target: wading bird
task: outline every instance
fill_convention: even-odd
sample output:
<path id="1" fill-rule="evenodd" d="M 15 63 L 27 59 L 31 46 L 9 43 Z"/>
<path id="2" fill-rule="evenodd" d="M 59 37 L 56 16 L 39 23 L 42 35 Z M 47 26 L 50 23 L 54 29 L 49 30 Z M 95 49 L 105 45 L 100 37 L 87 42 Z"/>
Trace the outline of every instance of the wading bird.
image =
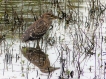
<path id="1" fill-rule="evenodd" d="M 39 41 L 41 37 L 42 39 L 42 37 L 47 31 L 51 25 L 53 19 L 54 19 L 58 18 L 51 13 L 45 13 L 41 16 L 42 17 L 37 20 L 30 26 L 29 27 L 25 32 L 23 35 L 22 40 L 23 42 L 34 41 L 32 40 L 37 40 L 37 47 L 35 47 L 39 49 Z"/>

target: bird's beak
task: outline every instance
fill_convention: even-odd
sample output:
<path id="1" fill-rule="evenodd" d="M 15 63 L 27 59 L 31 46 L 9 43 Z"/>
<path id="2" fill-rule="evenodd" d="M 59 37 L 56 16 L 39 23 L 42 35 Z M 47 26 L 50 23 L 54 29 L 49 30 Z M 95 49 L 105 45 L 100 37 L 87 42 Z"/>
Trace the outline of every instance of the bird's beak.
<path id="1" fill-rule="evenodd" d="M 59 17 L 58 16 L 54 16 L 54 19 L 59 19 Z"/>
<path id="2" fill-rule="evenodd" d="M 50 17 L 53 19 L 58 19 L 60 17 L 53 15 Z"/>

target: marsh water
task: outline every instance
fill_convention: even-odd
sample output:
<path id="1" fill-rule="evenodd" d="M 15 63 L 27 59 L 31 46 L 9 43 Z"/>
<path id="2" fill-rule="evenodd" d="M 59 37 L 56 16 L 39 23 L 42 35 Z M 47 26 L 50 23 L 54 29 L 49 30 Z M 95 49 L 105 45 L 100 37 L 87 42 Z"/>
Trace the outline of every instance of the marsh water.
<path id="1" fill-rule="evenodd" d="M 106 1 L 104 0 L 0 0 L 0 79 L 105 79 L 105 74 L 106 64 L 105 59 L 106 59 L 105 55 L 106 51 L 105 45 L 106 46 L 106 15 L 106 10 L 105 12 L 106 6 Z M 30 41 L 26 43 L 21 40 L 23 34 L 26 29 L 44 13 L 46 13 L 47 12 L 51 12 L 55 15 L 58 16 L 58 19 L 53 20 L 52 24 L 53 28 L 52 26 L 43 37 L 39 44 L 40 48 L 40 50 L 36 50 L 36 40 L 34 41 Z"/>

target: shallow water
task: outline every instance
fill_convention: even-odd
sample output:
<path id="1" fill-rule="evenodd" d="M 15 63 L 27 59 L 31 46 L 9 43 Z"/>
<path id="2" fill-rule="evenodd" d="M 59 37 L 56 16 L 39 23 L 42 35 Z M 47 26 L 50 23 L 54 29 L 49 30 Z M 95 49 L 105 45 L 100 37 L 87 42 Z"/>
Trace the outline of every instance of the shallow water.
<path id="1" fill-rule="evenodd" d="M 68 73 L 72 71 L 73 70 L 74 71 L 74 75 L 73 79 L 78 79 L 78 72 L 77 68 L 78 60 L 80 63 L 80 67 L 82 71 L 81 76 L 80 74 L 80 79 L 93 79 L 96 75 L 98 77 L 94 79 L 102 79 L 104 78 L 104 68 L 105 56 L 103 52 L 106 52 L 105 43 L 105 39 L 104 41 L 106 31 L 105 16 L 102 16 L 102 18 L 99 18 L 104 20 L 104 23 L 101 23 L 95 33 L 96 38 L 95 39 L 95 47 L 93 52 L 97 53 L 96 54 L 89 56 L 85 57 L 85 52 L 83 48 L 80 42 L 80 35 L 83 35 L 83 41 L 85 41 L 86 42 L 82 42 L 85 48 L 88 47 L 87 41 L 88 42 L 90 46 L 91 42 L 88 41 L 88 39 L 92 41 L 92 37 L 94 30 L 95 26 L 92 21 L 91 19 L 85 17 L 88 17 L 88 11 L 90 7 L 89 1 L 86 1 L 79 4 L 79 8 L 78 10 L 78 6 L 71 6 L 67 8 L 66 4 L 68 4 L 68 1 L 63 0 L 59 0 L 61 1 L 60 3 L 61 9 L 67 13 L 69 8 L 72 8 L 73 14 L 74 19 L 75 19 L 75 25 L 74 22 L 70 22 L 72 23 L 66 25 L 64 20 L 54 20 L 52 24 L 53 24 L 53 29 L 48 31 L 46 35 L 44 37 L 43 46 L 41 41 L 39 46 L 42 46 L 42 52 L 43 51 L 47 54 L 50 61 L 50 65 L 55 67 L 59 67 L 61 68 L 57 70 L 49 74 L 50 73 L 42 73 L 39 68 L 26 59 L 23 55 L 20 49 L 24 46 L 32 47 L 34 46 L 34 42 L 22 43 L 21 38 L 22 34 L 33 21 L 34 23 L 34 15 L 39 17 L 43 11 L 45 12 L 48 10 L 52 10 L 54 14 L 59 14 L 55 11 L 59 9 L 55 6 L 50 4 L 50 2 L 43 0 L 36 1 L 32 0 L 28 1 L 29 0 L 23 1 L 24 0 L 18 1 L 13 0 L 15 1 L 8 0 L 5 4 L 4 0 L 0 3 L 0 30 L 1 34 L 6 34 L 6 40 L 1 42 L 0 49 L 1 50 L 0 57 L 0 79 L 27 79 L 58 79 L 59 77 L 62 73 L 62 65 L 63 63 L 59 61 L 65 61 L 65 73 L 62 75 L 67 79 Z M 14 20 L 13 17 L 15 17 L 15 19 L 17 14 L 19 18 L 22 16 L 24 20 L 24 22 L 22 22 L 23 26 L 19 27 L 18 19 Z M 5 59 L 5 54 L 8 53 L 13 57 L 11 63 L 11 59 L 8 65 Z M 47 43 L 47 37 L 54 37 L 55 42 L 51 46 L 50 43 Z M 89 31 L 85 26 L 86 19 L 91 24 Z M 8 13 L 8 17 L 4 19 L 5 11 Z M 78 5 L 78 4 L 77 0 L 74 4 L 74 1 L 73 4 Z M 80 20 L 78 19 L 82 20 L 83 18 L 83 21 L 79 21 L 77 22 L 76 20 Z M 16 21 L 17 24 L 15 26 L 14 23 Z M 102 3 L 106 3 L 105 1 L 102 1 Z M 10 23 L 8 25 L 8 19 Z M 10 30 L 13 29 L 13 31 L 7 31 Z M 79 35 L 79 38 L 77 38 L 77 35 Z M 64 60 L 60 60 L 61 57 Z M 68 78 L 68 79 L 72 79 L 73 78 Z M 14 13 L 16 10 L 16 14 Z M 101 64 L 103 65 L 101 68 Z M 40 7 L 44 6 L 43 7 L 43 8 Z M 77 27 L 80 26 L 80 28 Z M 71 62 L 74 61 L 74 63 Z M 79 14 L 78 12 L 79 9 Z M 80 46 L 77 45 L 79 44 Z M 82 47 L 82 48 L 78 48 L 81 47 Z"/>

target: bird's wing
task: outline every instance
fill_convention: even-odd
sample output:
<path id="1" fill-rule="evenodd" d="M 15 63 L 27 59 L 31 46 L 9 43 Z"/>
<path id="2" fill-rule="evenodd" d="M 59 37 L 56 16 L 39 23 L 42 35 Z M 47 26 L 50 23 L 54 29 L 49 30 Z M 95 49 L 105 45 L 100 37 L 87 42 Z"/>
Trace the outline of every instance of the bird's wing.
<path id="1" fill-rule="evenodd" d="M 23 36 L 23 41 L 25 41 L 25 42 L 30 40 L 28 39 L 33 40 L 38 39 L 42 37 L 46 32 L 48 29 L 48 25 L 49 27 L 48 22 L 47 24 L 44 20 L 40 19 L 38 20 L 31 25 L 25 32 Z"/>
<path id="2" fill-rule="evenodd" d="M 46 21 L 39 19 L 41 20 L 36 21 L 34 25 L 32 26 L 34 27 L 33 31 L 35 35 L 40 35 L 45 34 L 48 29 L 49 24 L 45 22 Z"/>

